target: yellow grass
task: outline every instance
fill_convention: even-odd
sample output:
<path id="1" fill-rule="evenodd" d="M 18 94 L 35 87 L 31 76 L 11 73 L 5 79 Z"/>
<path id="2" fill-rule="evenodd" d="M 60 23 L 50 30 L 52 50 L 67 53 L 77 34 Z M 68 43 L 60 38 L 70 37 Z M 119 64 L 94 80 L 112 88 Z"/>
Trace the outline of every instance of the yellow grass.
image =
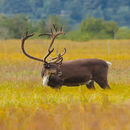
<path id="1" fill-rule="evenodd" d="M 21 50 L 21 45 L 20 40 L 1 40 L 0 43 L 0 130 L 18 130 L 16 129 L 25 130 L 91 130 L 99 129 L 104 130 L 125 130 L 130 129 L 130 63 L 130 40 L 110 40 L 110 54 L 108 54 L 108 40 L 101 40 L 85 42 L 76 42 L 61 40 L 55 42 L 55 51 L 54 55 L 58 52 L 56 51 L 62 52 L 65 46 L 67 48 L 67 52 L 64 57 L 64 61 L 82 58 L 99 58 L 108 61 L 112 62 L 112 66 L 109 69 L 109 73 L 108 78 L 111 90 L 102 90 L 96 83 L 96 90 L 88 90 L 85 85 L 78 87 L 68 87 L 64 86 L 59 90 L 54 90 L 48 87 L 42 87 L 42 80 L 40 76 L 40 71 L 42 67 L 42 63 L 37 62 L 27 58 L 23 54 Z M 46 40 L 36 39 L 38 40 L 28 40 L 26 46 L 26 50 L 31 54 L 36 57 L 43 58 L 45 54 L 50 41 Z"/>

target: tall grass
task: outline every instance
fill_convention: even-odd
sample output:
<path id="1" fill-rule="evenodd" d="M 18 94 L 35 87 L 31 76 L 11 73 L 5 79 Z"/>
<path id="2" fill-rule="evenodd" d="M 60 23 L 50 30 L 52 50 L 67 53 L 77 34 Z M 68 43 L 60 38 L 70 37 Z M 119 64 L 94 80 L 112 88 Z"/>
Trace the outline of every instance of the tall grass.
<path id="1" fill-rule="evenodd" d="M 98 58 L 106 60 L 112 62 L 112 66 L 110 66 L 108 78 L 111 90 L 102 90 L 96 83 L 96 90 L 88 90 L 85 85 L 77 87 L 68 87 L 64 86 L 59 90 L 55 90 L 48 87 L 42 87 L 42 80 L 40 76 L 40 71 L 42 67 L 42 63 L 37 62 L 27 58 L 23 54 L 21 50 L 20 44 L 20 40 L 1 40 L 0 43 L 0 129 L 7 130 L 7 129 L 12 130 L 23 129 L 27 130 L 31 129 L 32 130 L 53 130 L 75 130 L 106 129 L 119 130 L 126 129 L 130 129 L 130 124 L 129 126 L 130 118 L 130 61 L 130 40 L 110 40 L 110 54 L 108 54 L 107 43 L 109 42 L 106 40 L 101 40 L 85 42 L 76 42 L 61 40 L 55 42 L 55 51 L 54 55 L 58 52 L 62 52 L 64 47 L 67 47 L 67 52 L 64 57 L 64 61 L 77 59 L 80 58 Z M 26 46 L 26 50 L 31 54 L 36 57 L 43 58 L 46 53 L 47 48 L 50 41 L 46 40 L 41 40 L 28 40 Z"/>

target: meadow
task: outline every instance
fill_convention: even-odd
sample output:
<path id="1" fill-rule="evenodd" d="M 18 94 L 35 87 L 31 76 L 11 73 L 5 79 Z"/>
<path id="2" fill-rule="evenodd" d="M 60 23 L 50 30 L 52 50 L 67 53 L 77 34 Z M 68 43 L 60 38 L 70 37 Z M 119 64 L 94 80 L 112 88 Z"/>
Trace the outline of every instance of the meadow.
<path id="1" fill-rule="evenodd" d="M 130 40 L 110 40 L 110 48 L 108 51 L 108 40 L 99 40 L 84 42 L 80 42 L 65 40 L 56 40 L 54 44 L 55 49 L 54 56 L 58 52 L 62 52 L 65 46 L 68 52 L 64 55 L 64 61 L 77 59 L 82 58 L 98 58 L 103 59 L 112 63 L 112 66 L 109 67 L 109 72 L 108 76 L 109 84 L 111 88 L 110 90 L 102 90 L 96 83 L 96 90 L 90 90 L 84 85 L 77 87 L 68 87 L 64 86 L 59 90 L 55 90 L 49 87 L 42 87 L 42 79 L 40 73 L 42 67 L 42 63 L 29 59 L 22 53 L 21 48 L 21 40 L 0 40 L 0 130 L 67 130 L 126 130 L 130 129 Z M 26 51 L 36 57 L 43 58 L 46 53 L 48 45 L 50 41 L 48 40 L 36 39 L 38 40 L 28 40 L 26 46 Z"/>

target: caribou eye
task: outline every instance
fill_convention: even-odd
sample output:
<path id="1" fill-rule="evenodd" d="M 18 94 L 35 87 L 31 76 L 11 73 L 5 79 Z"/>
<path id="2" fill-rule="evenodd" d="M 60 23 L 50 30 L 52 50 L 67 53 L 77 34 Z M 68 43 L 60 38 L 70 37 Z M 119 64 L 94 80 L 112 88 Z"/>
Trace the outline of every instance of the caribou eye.
<path id="1" fill-rule="evenodd" d="M 47 70 L 48 69 L 50 68 L 50 64 L 44 64 L 44 66 Z"/>

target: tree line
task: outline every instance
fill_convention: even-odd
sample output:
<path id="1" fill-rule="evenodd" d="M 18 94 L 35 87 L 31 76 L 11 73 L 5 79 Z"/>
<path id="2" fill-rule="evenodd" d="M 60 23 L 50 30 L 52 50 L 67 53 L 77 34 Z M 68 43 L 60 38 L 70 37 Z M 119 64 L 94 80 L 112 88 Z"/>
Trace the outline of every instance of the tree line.
<path id="1" fill-rule="evenodd" d="M 0 39 L 9 39 L 13 38 L 18 39 L 22 37 L 23 32 L 29 31 L 30 33 L 34 32 L 33 33 L 37 34 L 49 32 L 52 25 L 52 24 L 56 24 L 57 27 L 61 27 L 62 26 L 66 35 L 60 37 L 60 38 L 74 40 L 84 41 L 94 39 L 129 39 L 130 37 L 130 29 L 126 27 L 119 27 L 119 25 L 114 21 L 107 21 L 103 19 L 105 18 L 95 18 L 92 16 L 87 16 L 86 19 L 82 20 L 81 23 L 74 27 L 69 23 L 69 20 L 64 18 L 57 15 L 51 15 L 49 16 L 45 19 L 42 18 L 38 20 L 32 20 L 27 16 L 22 14 L 18 14 L 11 17 L 8 17 L 4 15 L 0 15 Z"/>
<path id="2" fill-rule="evenodd" d="M 70 23 L 75 24 L 79 23 L 84 19 L 86 18 L 86 15 L 90 15 L 96 17 L 94 18 L 104 17 L 105 20 L 113 20 L 117 22 L 119 26 L 129 26 L 130 28 L 130 14 L 129 16 L 130 8 L 130 0 L 85 0 L 40 0 L 0 0 L 0 13 L 2 13 L 8 16 L 11 16 L 15 14 L 26 14 L 33 19 L 39 19 L 48 17 L 48 15 L 52 15 L 53 14 L 59 15 L 63 17 L 68 18 L 70 19 Z"/>

